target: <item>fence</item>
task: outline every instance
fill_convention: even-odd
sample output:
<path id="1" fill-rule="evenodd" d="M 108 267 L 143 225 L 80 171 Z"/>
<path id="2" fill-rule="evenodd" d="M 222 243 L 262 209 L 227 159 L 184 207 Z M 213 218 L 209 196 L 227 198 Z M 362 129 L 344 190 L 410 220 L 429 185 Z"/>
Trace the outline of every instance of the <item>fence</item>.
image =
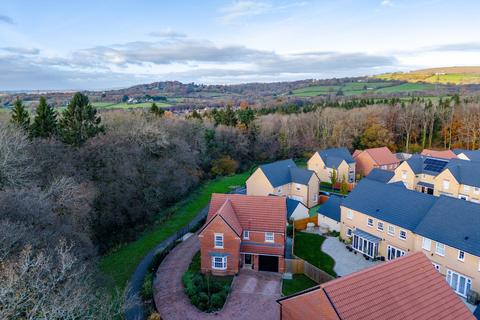
<path id="1" fill-rule="evenodd" d="M 304 260 L 299 258 L 294 259 L 285 259 L 285 264 L 286 272 L 289 272 L 293 274 L 303 274 L 312 280 L 319 284 L 321 284 L 334 279 L 334 277 Z"/>
<path id="2" fill-rule="evenodd" d="M 307 218 L 296 220 L 294 222 L 294 226 L 295 230 L 303 230 L 307 228 L 307 224 L 310 223 L 310 222 L 315 224 L 315 226 L 318 226 L 318 217 L 319 216 L 315 215 Z"/>

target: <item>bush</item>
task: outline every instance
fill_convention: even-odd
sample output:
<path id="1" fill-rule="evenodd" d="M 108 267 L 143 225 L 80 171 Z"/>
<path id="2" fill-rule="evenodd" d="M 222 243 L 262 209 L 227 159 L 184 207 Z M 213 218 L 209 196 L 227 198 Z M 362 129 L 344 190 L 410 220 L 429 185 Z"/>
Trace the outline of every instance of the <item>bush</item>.
<path id="1" fill-rule="evenodd" d="M 153 273 L 149 272 L 148 272 L 145 277 L 143 282 L 142 287 L 141 293 L 143 301 L 153 300 Z"/>
<path id="2" fill-rule="evenodd" d="M 198 252 L 193 258 L 188 270 L 183 274 L 182 279 L 185 293 L 189 297 L 192 304 L 196 306 L 200 310 L 206 312 L 212 312 L 222 309 L 228 295 L 233 277 L 229 276 L 223 277 L 217 277 L 200 273 L 200 252 Z"/>
<path id="3" fill-rule="evenodd" d="M 212 167 L 211 171 L 214 176 L 225 176 L 234 174 L 238 168 L 238 162 L 233 159 L 229 156 L 224 156 L 216 160 L 212 161 Z"/>
<path id="4" fill-rule="evenodd" d="M 289 224 L 287 227 L 287 237 L 293 237 L 293 224 Z"/>

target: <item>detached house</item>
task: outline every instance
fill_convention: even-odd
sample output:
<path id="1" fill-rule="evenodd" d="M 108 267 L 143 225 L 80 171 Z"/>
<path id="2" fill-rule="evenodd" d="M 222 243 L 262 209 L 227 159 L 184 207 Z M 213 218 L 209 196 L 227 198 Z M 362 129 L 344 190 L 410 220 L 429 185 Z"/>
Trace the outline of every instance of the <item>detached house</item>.
<path id="1" fill-rule="evenodd" d="M 400 160 L 386 147 L 381 147 L 377 148 L 373 148 L 364 150 L 356 150 L 353 155 L 356 165 L 356 173 L 366 176 L 375 168 L 392 171 L 395 170 L 400 163 Z"/>
<path id="2" fill-rule="evenodd" d="M 297 166 L 293 160 L 289 159 L 259 166 L 246 182 L 247 191 L 247 195 L 252 195 L 265 196 L 269 195 L 284 196 L 301 202 L 309 208 L 318 204 L 319 180 L 314 171 L 300 168 Z"/>
<path id="3" fill-rule="evenodd" d="M 390 262 L 372 267 L 328 282 L 296 294 L 279 299 L 281 320 L 313 319 L 330 320 L 390 320 L 394 319 L 409 320 L 474 320 L 475 318 L 472 313 L 461 300 L 456 296 L 422 253 L 415 253 Z"/>
<path id="4" fill-rule="evenodd" d="M 434 187 L 434 195 L 445 195 L 453 197 L 478 203 L 480 203 L 480 162 L 452 159 L 446 166 L 444 170 L 435 178 Z"/>
<path id="5" fill-rule="evenodd" d="M 286 197 L 254 196 L 231 194 L 212 194 L 207 220 L 199 232 L 199 236 L 201 255 L 201 271 L 205 273 L 210 272 L 216 275 L 232 275 L 238 273 L 240 267 L 266 271 L 284 272 L 286 221 Z"/>
<path id="6" fill-rule="evenodd" d="M 451 150 L 438 150 L 424 149 L 423 151 L 422 149 L 421 155 L 436 158 L 447 159 L 456 159 L 457 157 L 457 155 Z"/>
<path id="7" fill-rule="evenodd" d="M 346 147 L 342 147 L 340 148 L 332 148 L 315 152 L 313 156 L 307 161 L 308 169 L 313 170 L 318 176 L 322 182 L 330 182 L 333 171 L 335 170 L 337 174 L 337 179 L 340 183 L 344 176 L 348 183 L 353 183 L 355 180 L 355 161 Z"/>
<path id="8" fill-rule="evenodd" d="M 480 293 L 480 205 L 451 197 L 443 196 L 438 197 L 409 190 L 400 184 L 387 184 L 364 178 L 341 204 L 341 236 L 345 239 L 350 239 L 352 249 L 370 258 L 386 260 L 393 260 L 411 252 L 421 251 L 425 253 L 435 267 L 445 278 L 447 282 L 457 294 L 466 297 L 470 290 Z"/>
<path id="9" fill-rule="evenodd" d="M 480 150 L 474 150 L 458 149 L 454 149 L 453 151 L 459 159 L 467 160 L 472 161 L 480 161 Z"/>

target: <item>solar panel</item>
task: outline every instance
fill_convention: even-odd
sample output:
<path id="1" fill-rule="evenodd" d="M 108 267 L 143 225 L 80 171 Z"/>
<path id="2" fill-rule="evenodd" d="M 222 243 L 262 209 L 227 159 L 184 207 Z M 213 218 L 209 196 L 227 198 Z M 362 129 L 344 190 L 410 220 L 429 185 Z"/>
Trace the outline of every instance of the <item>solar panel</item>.
<path id="1" fill-rule="evenodd" d="M 440 172 L 444 169 L 448 162 L 449 161 L 444 161 L 436 159 L 428 158 L 424 160 L 424 170 L 434 172 Z"/>

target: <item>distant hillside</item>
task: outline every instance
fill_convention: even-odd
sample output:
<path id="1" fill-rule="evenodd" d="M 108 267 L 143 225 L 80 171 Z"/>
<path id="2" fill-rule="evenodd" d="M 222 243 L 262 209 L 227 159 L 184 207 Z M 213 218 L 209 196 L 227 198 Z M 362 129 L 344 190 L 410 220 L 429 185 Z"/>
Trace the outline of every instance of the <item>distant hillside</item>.
<path id="1" fill-rule="evenodd" d="M 454 84 L 458 85 L 469 84 L 480 84 L 480 66 L 466 66 L 462 67 L 448 67 L 424 69 L 404 73 L 402 72 L 381 74 L 373 77 L 376 78 L 386 80 L 394 80 L 412 82 L 440 83 L 443 84 Z"/>

